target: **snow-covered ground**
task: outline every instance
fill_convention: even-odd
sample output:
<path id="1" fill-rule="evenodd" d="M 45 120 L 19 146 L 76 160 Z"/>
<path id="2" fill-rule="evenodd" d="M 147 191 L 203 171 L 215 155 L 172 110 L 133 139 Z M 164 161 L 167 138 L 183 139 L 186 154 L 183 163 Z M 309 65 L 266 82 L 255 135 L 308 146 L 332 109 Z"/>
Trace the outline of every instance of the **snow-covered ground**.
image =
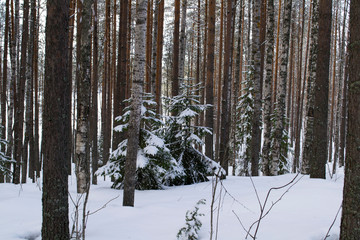
<path id="1" fill-rule="evenodd" d="M 210 239 L 210 221 L 212 186 L 212 181 L 186 186 L 172 187 L 164 190 L 144 191 L 136 191 L 134 208 L 122 207 L 122 191 L 110 189 L 110 181 L 103 181 L 99 177 L 99 185 L 91 187 L 88 208 L 90 212 L 96 211 L 110 200 L 118 196 L 115 200 L 108 203 L 106 207 L 96 213 L 89 216 L 86 234 L 86 240 L 169 240 L 176 239 L 176 235 L 180 228 L 185 227 L 185 215 L 187 210 L 193 210 L 196 203 L 201 199 L 206 199 L 206 205 L 200 205 L 199 212 L 205 214 L 201 219 L 203 225 L 199 233 L 200 239 Z M 257 240 L 323 240 L 342 202 L 343 173 L 339 173 L 331 179 L 324 180 L 314 179 L 304 176 L 288 191 L 261 222 L 258 231 Z M 41 222 L 41 192 L 39 184 L 28 183 L 22 185 L 0 184 L 0 240 L 28 239 L 40 240 Z M 223 181 L 223 187 L 218 184 L 215 207 L 220 206 L 220 211 L 215 210 L 214 229 L 216 225 L 217 214 L 219 211 L 217 240 L 245 239 L 246 233 L 239 221 L 248 229 L 250 225 L 258 219 L 260 212 L 259 203 L 250 178 L 246 177 L 229 177 Z M 253 180 L 261 202 L 263 203 L 269 188 L 281 186 L 291 181 L 295 175 L 289 174 L 284 176 L 270 177 L 254 177 Z M 333 240 L 338 239 L 341 213 L 339 214 L 327 240 Z M 267 205 L 267 209 L 288 189 L 273 190 Z M 76 181 L 69 179 L 71 195 L 76 199 Z M 74 205 L 69 201 L 70 216 L 74 213 Z M 250 231 L 254 233 L 256 226 Z"/>

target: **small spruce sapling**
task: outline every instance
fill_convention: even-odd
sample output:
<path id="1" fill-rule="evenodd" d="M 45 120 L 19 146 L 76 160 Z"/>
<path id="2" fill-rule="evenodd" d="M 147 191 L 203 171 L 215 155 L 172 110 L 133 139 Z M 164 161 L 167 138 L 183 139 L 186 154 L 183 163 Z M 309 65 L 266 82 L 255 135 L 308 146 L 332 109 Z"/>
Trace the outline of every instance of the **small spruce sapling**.
<path id="1" fill-rule="evenodd" d="M 171 174 L 177 170 L 176 162 L 172 157 L 169 150 L 165 145 L 165 143 L 160 134 L 161 127 L 163 126 L 163 122 L 157 117 L 154 111 L 156 104 L 152 99 L 151 95 L 145 93 L 143 100 L 141 110 L 141 119 L 140 138 L 138 150 L 136 177 L 136 189 L 140 190 L 155 189 L 162 189 L 162 185 L 166 185 L 166 179 L 171 178 Z M 97 172 L 98 175 L 109 175 L 115 180 L 112 187 L 118 189 L 122 188 L 124 177 L 124 170 L 127 147 L 127 140 L 125 138 L 111 154 L 110 158 L 106 165 L 100 168 Z M 127 132 L 131 108 L 129 107 L 124 109 L 124 114 L 116 119 L 119 123 L 119 125 L 115 127 L 114 131 L 123 132 Z"/>
<path id="2" fill-rule="evenodd" d="M 212 134 L 211 129 L 201 126 L 196 126 L 194 121 L 197 116 L 206 109 L 207 106 L 199 103 L 199 96 L 195 94 L 199 90 L 199 85 L 186 85 L 184 82 L 181 87 L 182 94 L 171 98 L 166 99 L 166 106 L 171 115 L 166 118 L 166 126 L 164 134 L 166 143 L 176 161 L 181 168 L 184 174 L 175 176 L 173 179 L 169 179 L 169 185 L 175 185 L 192 184 L 194 183 L 208 181 L 207 175 L 208 176 L 212 174 L 220 168 L 219 164 L 210 159 L 196 148 L 204 144 L 202 138 L 207 134 Z"/>
<path id="3" fill-rule="evenodd" d="M 0 134 L 0 171 L 1 175 L 8 177 L 11 177 L 12 173 L 10 167 L 11 169 L 11 163 L 12 163 L 16 162 L 10 158 L 11 157 L 6 156 L 5 152 L 3 152 L 3 151 L 8 143 L 5 139 L 4 140 Z"/>
<path id="4" fill-rule="evenodd" d="M 243 94 L 239 97 L 239 101 L 237 105 L 237 114 L 239 114 L 237 124 L 236 143 L 239 153 L 238 155 L 239 157 L 236 162 L 236 167 L 235 171 L 236 175 L 246 175 L 247 177 L 250 168 L 249 164 L 250 164 L 251 155 L 250 148 L 252 128 L 251 121 L 253 117 L 254 113 L 254 108 L 253 89 L 252 82 L 248 79 L 244 83 Z"/>
<path id="5" fill-rule="evenodd" d="M 178 233 L 177 234 L 177 239 L 180 240 L 195 240 L 199 239 L 198 232 L 202 226 L 202 222 L 198 218 L 205 215 L 203 213 L 199 213 L 199 206 L 205 204 L 206 200 L 205 199 L 201 199 L 196 203 L 195 208 L 195 209 L 191 211 L 187 211 L 185 221 L 186 219 L 186 226 L 180 229 Z"/>

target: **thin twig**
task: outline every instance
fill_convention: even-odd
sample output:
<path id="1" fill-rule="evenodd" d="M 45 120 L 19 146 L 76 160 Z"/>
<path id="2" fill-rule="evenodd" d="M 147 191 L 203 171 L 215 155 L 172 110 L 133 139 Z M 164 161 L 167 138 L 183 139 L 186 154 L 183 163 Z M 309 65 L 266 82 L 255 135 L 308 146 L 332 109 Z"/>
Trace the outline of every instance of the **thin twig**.
<path id="1" fill-rule="evenodd" d="M 341 204 L 332 223 L 329 228 L 327 233 L 326 234 L 325 238 L 322 240 L 326 240 L 329 236 L 330 237 L 329 233 L 331 229 L 335 223 L 339 213 L 342 207 L 342 204 Z"/>
<path id="2" fill-rule="evenodd" d="M 254 238 L 248 231 L 247 229 L 246 231 L 246 229 L 239 217 L 235 212 L 233 209 L 232 211 L 238 220 L 242 227 L 245 232 L 247 232 L 247 233 L 250 237 Z"/>
<path id="3" fill-rule="evenodd" d="M 267 195 L 263 204 L 261 208 L 260 215 L 257 221 L 256 221 L 250 226 L 246 236 L 246 239 L 248 235 L 249 235 L 252 228 L 256 223 L 256 229 L 253 237 L 251 238 L 256 239 L 257 232 L 258 232 L 261 220 L 268 215 L 271 210 L 283 197 L 290 189 L 302 179 L 303 175 L 295 182 L 294 182 L 299 175 L 299 173 L 297 173 L 293 179 L 289 182 L 286 184 L 279 187 L 273 187 L 268 190 Z M 279 190 L 284 188 L 286 187 L 289 186 L 289 188 L 274 202 L 272 204 L 268 210 L 264 213 L 265 208 L 270 196 L 272 190 Z M 255 185 L 253 183 L 254 189 L 255 187 Z M 257 190 L 255 189 L 256 194 L 257 192 Z"/>
<path id="4" fill-rule="evenodd" d="M 98 209 L 93 212 L 90 212 L 86 215 L 88 216 L 92 215 L 96 213 L 105 208 L 106 208 L 107 205 L 111 202 L 117 199 L 117 197 L 118 199 L 120 195 L 117 196 L 111 199 L 107 202 L 100 208 Z"/>

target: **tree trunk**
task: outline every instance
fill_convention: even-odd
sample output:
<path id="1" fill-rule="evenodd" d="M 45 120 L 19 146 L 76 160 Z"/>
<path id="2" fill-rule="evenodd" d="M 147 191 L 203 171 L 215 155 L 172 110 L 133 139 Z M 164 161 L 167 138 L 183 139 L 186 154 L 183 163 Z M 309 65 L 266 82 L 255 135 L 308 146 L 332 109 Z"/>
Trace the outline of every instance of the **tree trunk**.
<path id="1" fill-rule="evenodd" d="M 64 150 L 67 146 L 67 139 L 65 133 L 67 125 L 65 124 L 71 116 L 67 103 L 66 98 L 70 98 L 68 90 L 66 91 L 71 83 L 68 77 L 68 36 L 69 14 L 69 0 L 47 1 L 46 37 L 45 70 L 44 105 L 43 131 L 47 147 L 43 149 L 44 155 L 43 194 L 42 200 L 43 206 L 42 239 L 60 239 L 66 240 L 70 239 L 69 232 L 68 199 L 68 175 L 67 164 L 69 155 Z"/>
<path id="2" fill-rule="evenodd" d="M 138 147 L 139 143 L 140 125 L 141 114 L 142 96 L 144 80 L 145 62 L 145 46 L 146 41 L 145 37 L 146 27 L 146 19 L 147 17 L 146 12 L 147 0 L 137 0 L 136 18 L 135 39 L 135 49 L 134 70 L 134 76 L 132 90 L 132 110 L 130 114 L 128 134 L 128 145 L 125 166 L 124 192 L 123 203 L 124 206 L 134 206 L 134 199 L 136 180 L 136 167 Z"/>
<path id="3" fill-rule="evenodd" d="M 359 93 L 360 95 L 360 77 L 359 62 L 360 48 L 360 30 L 359 26 L 360 22 L 360 1 L 350 1 L 350 32 L 349 55 L 349 94 L 348 117 L 348 129 L 347 136 L 345 176 L 343 195 L 343 205 L 340 235 L 340 240 L 353 240 L 358 239 L 360 232 L 359 224 L 360 220 L 360 205 L 357 204 L 360 194 L 360 171 L 359 158 L 360 150 L 359 146 L 360 138 L 360 124 L 359 120 L 360 110 L 359 106 L 360 102 Z"/>
<path id="4" fill-rule="evenodd" d="M 272 174 L 270 170 L 271 166 L 271 124 L 272 94 L 272 90 L 273 70 L 272 72 L 274 53 L 274 28 L 275 24 L 274 11 L 274 0 L 267 0 L 267 25 L 266 40 L 267 38 L 266 47 L 265 75 L 265 78 L 263 88 L 263 112 L 264 120 L 263 118 L 264 126 L 264 141 L 262 150 L 263 166 L 263 172 L 266 177 Z"/>
<path id="5" fill-rule="evenodd" d="M 305 134 L 303 146 L 303 150 L 301 172 L 304 174 L 309 174 L 310 168 L 310 159 L 313 153 L 312 150 L 313 139 L 314 117 L 314 87 L 316 76 L 316 65 L 318 54 L 318 48 L 319 16 L 319 5 L 318 0 L 312 0 L 312 14 L 311 35 L 309 65 L 309 77 L 307 83 L 307 101 L 306 99 L 307 106 L 306 113 Z"/>
<path id="6" fill-rule="evenodd" d="M 221 0 L 221 5 L 220 22 L 219 51 L 219 56 L 218 77 L 218 81 L 217 102 L 217 108 L 216 127 L 216 131 L 215 136 L 216 134 L 215 145 L 215 159 L 219 159 L 220 138 L 221 132 L 220 126 L 221 114 L 221 103 L 222 77 L 221 79 L 222 73 L 222 61 L 223 45 L 223 41 L 224 11 L 224 0 Z"/>
<path id="7" fill-rule="evenodd" d="M 95 174 L 98 168 L 98 123 L 98 66 L 98 15 L 97 4 L 98 6 L 97 0 L 94 0 L 93 11 L 94 16 L 93 17 L 93 59 L 92 66 L 93 70 L 92 81 L 92 92 L 91 97 L 92 95 L 91 120 L 91 130 L 92 134 L 91 138 L 92 144 L 92 184 L 97 185 L 97 177 Z"/>
<path id="8" fill-rule="evenodd" d="M 146 58 L 145 77 L 145 92 L 150 93 L 152 88 L 151 83 L 151 76 L 152 56 L 152 37 L 153 13 L 153 0 L 148 0 L 147 7 L 147 17 L 146 36 Z"/>
<path id="9" fill-rule="evenodd" d="M 286 92 L 288 65 L 289 49 L 290 39 L 292 4 L 292 0 L 285 0 L 284 3 L 283 28 L 282 43 L 282 52 L 281 57 L 280 76 L 279 83 L 276 90 L 275 115 L 276 121 L 274 127 L 274 134 L 273 145 L 271 170 L 270 171 L 272 175 L 284 174 L 284 168 L 286 167 L 288 150 L 287 143 L 284 143 L 285 139 L 284 132 L 286 128 Z"/>
<path id="10" fill-rule="evenodd" d="M 173 42 L 173 55 L 172 84 L 172 97 L 179 95 L 179 44 L 179 33 L 180 5 L 180 0 L 175 0 L 175 8 L 174 13 L 175 17 L 174 21 Z"/>
<path id="11" fill-rule="evenodd" d="M 328 133 L 328 105 L 329 83 L 329 73 L 330 51 L 331 31 L 332 9 L 332 0 L 320 0 L 319 9 L 319 27 L 318 50 L 318 55 L 316 65 L 316 73 L 314 95 L 314 125 L 312 151 L 313 153 L 310 159 L 310 178 L 325 178 L 326 172 L 325 166 L 328 158 L 328 143 L 327 139 Z"/>
<path id="12" fill-rule="evenodd" d="M 187 5 L 187 0 L 182 0 L 181 9 L 181 18 L 180 37 L 180 44 L 179 63 L 179 77 L 181 82 L 184 82 L 184 73 L 185 61 L 186 41 L 186 31 Z"/>
<path id="13" fill-rule="evenodd" d="M 1 105 L 1 121 L 2 119 L 1 126 L 2 126 L 1 131 L 1 138 L 6 139 L 6 116 L 7 94 L 7 80 L 8 72 L 7 59 L 9 43 L 9 24 L 10 20 L 9 15 L 9 0 L 6 0 L 5 26 L 4 35 L 4 49 L 3 62 L 2 83 Z M 4 182 L 4 179 L 2 175 L 0 177 L 0 183 Z M 1 149 L 2 152 L 6 152 L 6 149 Z"/>
<path id="14" fill-rule="evenodd" d="M 222 100 L 221 125 L 221 135 L 220 142 L 219 157 L 221 166 L 226 172 L 228 175 L 228 167 L 230 156 L 229 142 L 230 138 L 230 104 L 231 100 L 230 97 L 231 89 L 230 91 L 231 85 L 232 73 L 231 69 L 232 63 L 233 38 L 232 34 L 233 34 L 232 28 L 234 27 L 233 18 L 235 8 L 234 7 L 234 0 L 227 0 L 227 14 L 225 43 L 224 50 L 225 50 L 224 57 L 223 83 Z"/>
<path id="15" fill-rule="evenodd" d="M 208 39 L 207 43 L 208 47 L 207 56 L 207 69 L 206 100 L 206 104 L 210 106 L 206 110 L 206 127 L 213 129 L 214 123 L 213 102 L 214 104 L 213 97 L 213 93 L 214 71 L 214 61 L 215 39 L 215 16 L 216 0 L 209 0 L 208 28 Z M 205 137 L 205 153 L 207 157 L 213 159 L 213 135 L 207 134 Z"/>
<path id="16" fill-rule="evenodd" d="M 254 114 L 251 121 L 252 129 L 252 133 L 250 146 L 251 152 L 251 176 L 258 176 L 259 168 L 259 157 L 261 149 L 261 123 L 260 125 L 262 115 L 261 110 L 261 79 L 260 75 L 261 75 L 260 69 L 261 63 L 261 55 L 260 51 L 261 47 L 260 38 L 260 18 L 261 0 L 254 0 L 253 11 L 253 17 L 252 15 L 253 22 L 252 31 L 251 54 L 251 60 L 252 68 L 251 81 L 253 82 L 254 100 Z"/>
<path id="17" fill-rule="evenodd" d="M 166 0 L 160 0 L 159 3 L 158 24 L 157 37 L 156 46 L 157 44 L 156 63 L 156 78 L 155 83 L 156 87 L 155 94 L 155 100 L 157 103 L 157 114 L 161 114 L 161 98 L 162 74 L 162 70 L 163 40 L 163 35 L 164 15 L 164 1 Z"/>
<path id="18" fill-rule="evenodd" d="M 15 103 L 14 133 L 15 147 L 14 151 L 15 153 L 15 158 L 16 162 L 14 170 L 13 182 L 16 184 L 20 183 L 20 174 L 21 164 L 25 165 L 24 161 L 27 161 L 27 159 L 22 159 L 23 136 L 24 110 L 25 83 L 26 81 L 26 59 L 29 34 L 28 32 L 28 28 L 29 20 L 28 22 L 29 10 L 29 0 L 25 0 L 23 7 L 23 26 L 22 31 L 21 54 L 20 77 L 17 85 Z"/>
<path id="19" fill-rule="evenodd" d="M 91 61 L 91 8 L 94 1 L 88 0 L 83 2 L 81 8 L 81 21 L 78 25 L 78 28 L 81 24 L 81 40 L 78 44 L 80 45 L 80 55 L 77 64 L 79 67 L 79 77 L 77 97 L 78 98 L 77 105 L 77 120 L 76 143 L 76 164 L 77 186 L 77 193 L 86 193 L 90 184 L 90 143 L 89 130 L 90 108 L 91 78 L 91 71 L 90 67 Z"/>

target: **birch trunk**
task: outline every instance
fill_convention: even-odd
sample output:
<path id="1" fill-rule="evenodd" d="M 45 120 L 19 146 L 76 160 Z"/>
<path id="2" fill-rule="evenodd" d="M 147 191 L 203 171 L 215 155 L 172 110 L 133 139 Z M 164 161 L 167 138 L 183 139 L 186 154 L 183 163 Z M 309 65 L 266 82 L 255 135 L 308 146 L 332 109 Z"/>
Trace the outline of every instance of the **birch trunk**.
<path id="1" fill-rule="evenodd" d="M 262 150 L 263 166 L 263 173 L 267 176 L 271 175 L 270 169 L 271 159 L 271 120 L 272 98 L 272 90 L 273 70 L 272 72 L 274 53 L 274 28 L 275 24 L 274 11 L 274 0 L 267 0 L 267 25 L 266 40 L 267 38 L 266 47 L 265 74 L 265 78 L 263 88 L 263 112 L 264 120 L 263 118 L 264 128 L 264 141 Z"/>
<path id="2" fill-rule="evenodd" d="M 258 176 L 259 172 L 259 160 L 261 148 L 261 119 L 262 115 L 261 110 L 261 72 L 261 56 L 260 49 L 261 51 L 260 34 L 260 18 L 261 0 L 254 0 L 253 7 L 253 12 L 252 17 L 253 21 L 252 30 L 251 53 L 251 61 L 252 67 L 251 80 L 253 84 L 254 98 L 254 114 L 251 121 L 252 129 L 252 134 L 250 146 L 251 152 L 251 176 Z"/>
<path id="3" fill-rule="evenodd" d="M 91 66 L 91 36 L 92 32 L 91 27 L 91 9 L 93 2 L 92 0 L 87 0 L 82 3 L 81 14 L 82 16 L 80 22 L 82 30 L 81 35 L 80 50 L 80 55 L 78 59 L 79 72 L 78 93 L 77 119 L 76 142 L 76 164 L 77 186 L 77 193 L 84 193 L 88 191 L 90 184 L 90 142 L 89 131 L 90 109 L 91 74 L 90 64 Z"/>
<path id="4" fill-rule="evenodd" d="M 132 89 L 132 110 L 130 114 L 128 134 L 128 145 L 125 166 L 124 192 L 123 203 L 124 206 L 134 206 L 134 200 L 136 180 L 136 170 L 137 154 L 138 150 L 140 129 L 141 109 L 145 69 L 145 49 L 146 41 L 145 37 L 146 29 L 146 20 L 147 16 L 146 11 L 148 0 L 137 0 L 135 36 L 135 47 L 134 70 L 134 75 Z"/>
<path id="5" fill-rule="evenodd" d="M 288 149 L 287 148 L 287 144 L 283 142 L 285 138 L 284 134 L 286 122 L 286 93 L 288 62 L 289 54 L 290 34 L 292 6 L 292 0 L 285 0 L 284 3 L 283 28 L 282 43 L 282 49 L 280 71 L 280 77 L 278 86 L 277 90 L 275 106 L 275 112 L 276 120 L 274 128 L 274 136 L 272 150 L 272 162 L 270 171 L 271 175 L 278 175 L 278 173 L 284 173 L 283 169 L 285 168 L 286 161 Z"/>

